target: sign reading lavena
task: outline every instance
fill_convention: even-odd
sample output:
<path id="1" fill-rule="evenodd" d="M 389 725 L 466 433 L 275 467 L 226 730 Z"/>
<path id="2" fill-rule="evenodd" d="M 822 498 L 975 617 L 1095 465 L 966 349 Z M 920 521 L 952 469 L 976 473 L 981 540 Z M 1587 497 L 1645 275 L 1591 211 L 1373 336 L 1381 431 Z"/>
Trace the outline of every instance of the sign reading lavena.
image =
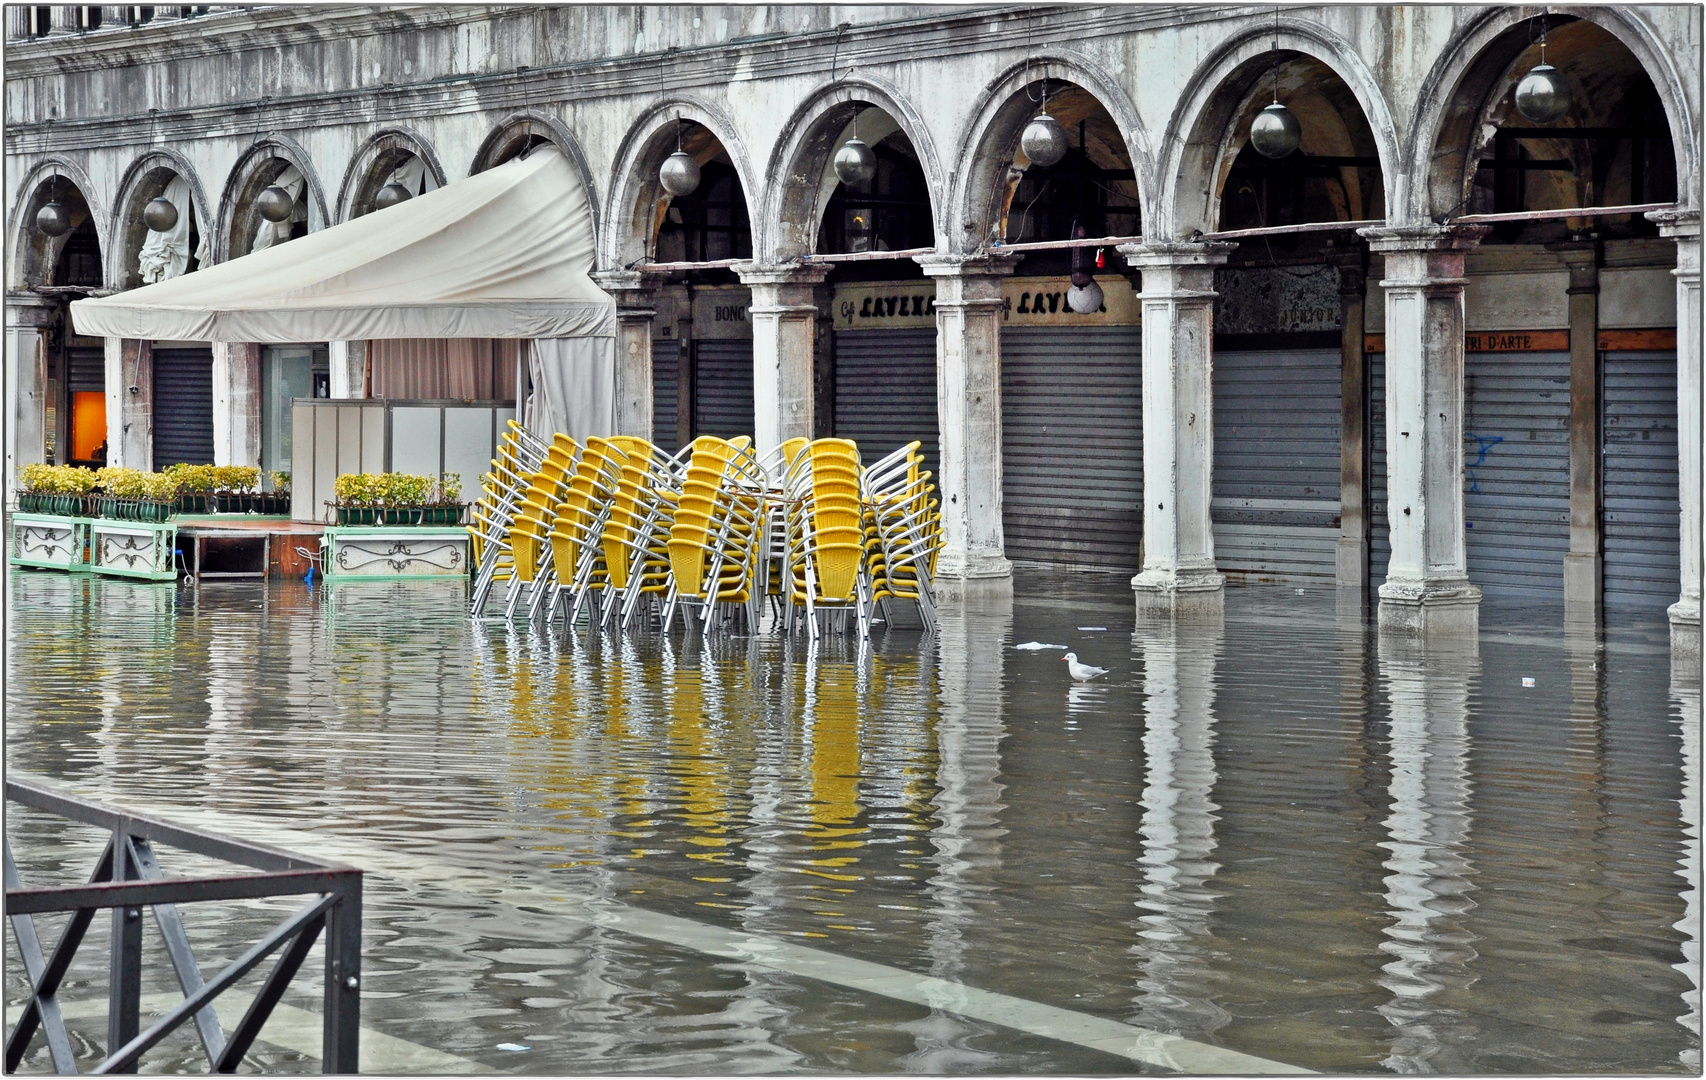
<path id="1" fill-rule="evenodd" d="M 1078 314 L 1065 302 L 1069 283 L 1066 278 L 1011 278 L 1002 280 L 1003 320 L 1006 325 L 1065 326 L 1139 325 L 1141 308 L 1129 282 L 1116 274 L 1096 278 L 1105 295 L 1100 311 Z M 836 287 L 832 306 L 836 330 L 934 328 L 936 287 L 932 281 L 851 284 Z"/>

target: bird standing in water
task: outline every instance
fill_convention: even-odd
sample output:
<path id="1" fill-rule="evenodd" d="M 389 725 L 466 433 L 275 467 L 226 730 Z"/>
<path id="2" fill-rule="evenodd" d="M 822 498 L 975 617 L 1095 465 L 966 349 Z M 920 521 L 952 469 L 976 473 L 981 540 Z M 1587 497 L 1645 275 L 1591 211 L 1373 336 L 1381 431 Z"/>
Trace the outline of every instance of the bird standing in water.
<path id="1" fill-rule="evenodd" d="M 1075 653 L 1069 652 L 1063 657 L 1063 661 L 1068 663 L 1071 676 L 1077 681 L 1088 681 L 1107 673 L 1108 669 L 1083 664 L 1079 663 Z"/>

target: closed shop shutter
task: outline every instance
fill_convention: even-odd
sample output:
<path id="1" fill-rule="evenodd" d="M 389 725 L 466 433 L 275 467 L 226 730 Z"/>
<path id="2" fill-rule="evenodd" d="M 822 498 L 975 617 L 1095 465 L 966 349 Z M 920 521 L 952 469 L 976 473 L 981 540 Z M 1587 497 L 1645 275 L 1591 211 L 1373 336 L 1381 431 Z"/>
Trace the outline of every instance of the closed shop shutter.
<path id="1" fill-rule="evenodd" d="M 1003 328 L 1001 341 L 1003 453 L 1003 514 L 1006 553 L 1012 559 L 1135 570 L 1140 566 L 1142 477 L 1141 329 L 1135 325 L 1085 328 Z"/>
<path id="2" fill-rule="evenodd" d="M 66 349 L 68 389 L 71 393 L 88 392 L 103 392 L 105 388 L 105 349 L 100 347 L 70 347 Z"/>
<path id="3" fill-rule="evenodd" d="M 652 440 L 656 446 L 671 454 L 680 449 L 678 418 L 680 377 L 679 362 L 679 341 L 675 339 L 654 339 L 652 343 L 652 370 L 654 414 Z"/>
<path id="4" fill-rule="evenodd" d="M 1369 457 L 1367 482 L 1370 541 L 1369 548 L 1369 580 L 1371 588 L 1376 588 L 1384 582 L 1390 561 L 1391 550 L 1387 511 L 1387 488 L 1384 353 L 1370 353 L 1368 357 L 1368 407 L 1367 418 Z"/>
<path id="5" fill-rule="evenodd" d="M 211 464 L 214 460 L 212 381 L 212 354 L 209 348 L 155 348 L 152 353 L 153 375 L 153 458 L 156 471 L 177 463 Z"/>
<path id="6" fill-rule="evenodd" d="M 1604 353 L 1602 403 L 1603 471 L 1602 476 L 1604 601 L 1608 607 L 1664 607 L 1676 601 L 1680 591 L 1680 523 L 1677 427 L 1677 361 L 1675 352 L 1627 353 Z"/>
<path id="7" fill-rule="evenodd" d="M 1214 356 L 1214 405 L 1213 516 L 1216 563 L 1219 570 L 1257 580 L 1331 579 L 1335 576 L 1339 518 L 1341 352 L 1336 349 L 1217 351 Z"/>
<path id="8" fill-rule="evenodd" d="M 1569 545 L 1569 442 L 1570 360 L 1568 352 L 1467 353 L 1465 360 L 1464 477 L 1465 544 L 1469 580 L 1490 594 L 1511 593 L 1563 599 L 1563 560 Z"/>
<path id="9" fill-rule="evenodd" d="M 753 360 L 751 340 L 700 340 L 693 344 L 695 359 L 694 382 L 694 434 L 723 437 L 752 436 L 754 431 Z"/>
<path id="10" fill-rule="evenodd" d="M 893 330 L 846 331 L 835 334 L 834 434 L 858 442 L 863 460 L 868 464 L 912 441 L 920 441 L 927 468 L 939 478 L 936 348 L 935 328 Z"/>

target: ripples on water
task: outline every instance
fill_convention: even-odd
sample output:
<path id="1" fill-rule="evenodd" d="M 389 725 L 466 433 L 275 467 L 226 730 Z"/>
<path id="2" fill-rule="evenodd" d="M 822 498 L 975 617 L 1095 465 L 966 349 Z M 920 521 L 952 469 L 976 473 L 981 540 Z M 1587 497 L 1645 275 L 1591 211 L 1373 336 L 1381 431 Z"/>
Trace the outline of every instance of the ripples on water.
<path id="1" fill-rule="evenodd" d="M 1118 577 L 1021 572 L 1016 599 L 948 608 L 934 637 L 896 629 L 871 642 L 558 634 L 469 625 L 461 588 L 441 584 L 168 586 L 24 573 L 12 574 L 6 740 L 11 767 L 104 788 L 110 800 L 159 799 L 339 835 L 491 877 L 800 941 L 847 955 L 1330 1071 L 1699 1071 L 1699 684 L 1671 673 L 1662 615 L 1586 635 L 1563 632 L 1557 612 L 1487 601 L 1481 639 L 1423 647 L 1378 638 L 1328 593 L 1261 587 L 1229 590 L 1224 622 L 1133 627 L 1129 590 Z M 393 878 L 368 879 L 363 1020 L 382 1031 L 511 1071 L 1133 1072 L 1133 1063 L 999 1027 Z M 96 839 L 18 814 L 11 828 L 26 875 L 83 874 Z M 229 928 L 266 916 L 259 905 L 194 925 L 199 950 L 240 949 Z M 1056 651 L 1014 651 L 1027 639 L 1069 644 L 1110 676 L 1072 687 Z M 89 963 L 65 996 L 103 994 L 104 964 Z M 150 1068 L 197 1068 L 188 1041 L 160 1051 Z M 298 1072 L 316 1063 L 262 1048 L 257 1066 Z M 292 999 L 314 1008 L 317 978 Z"/>

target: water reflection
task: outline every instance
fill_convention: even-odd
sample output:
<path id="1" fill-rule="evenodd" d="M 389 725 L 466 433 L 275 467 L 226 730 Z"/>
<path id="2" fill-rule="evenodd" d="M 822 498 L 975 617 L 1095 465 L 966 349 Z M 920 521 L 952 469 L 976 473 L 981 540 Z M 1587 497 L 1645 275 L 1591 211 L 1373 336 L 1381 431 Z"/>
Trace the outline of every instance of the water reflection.
<path id="1" fill-rule="evenodd" d="M 1465 1071 L 1467 1064 L 1455 1053 L 1476 1037 L 1475 1021 L 1447 1001 L 1476 982 L 1471 966 L 1477 955 L 1466 918 L 1474 903 L 1471 865 L 1466 853 L 1471 827 L 1468 719 L 1470 688 L 1480 669 L 1477 638 L 1426 638 L 1382 634 L 1379 641 L 1379 665 L 1390 712 L 1391 811 L 1386 820 L 1386 899 L 1392 920 L 1380 950 L 1392 956 L 1378 981 L 1393 997 L 1377 1009 L 1397 1030 L 1383 1065 L 1397 1072 Z"/>
<path id="2" fill-rule="evenodd" d="M 1224 620 L 1217 616 L 1178 620 L 1141 619 L 1133 635 L 1134 649 L 1142 660 L 1144 699 L 1143 749 L 1145 762 L 1139 863 L 1142 879 L 1136 942 L 1132 948 L 1140 970 L 1134 1024 L 1171 1032 L 1210 1033 L 1225 1025 L 1231 1017 L 1215 1000 L 1211 977 L 1211 918 L 1219 893 L 1209 886 L 1220 864 L 1213 860 L 1218 806 L 1213 797 L 1218 775 L 1214 759 L 1216 670 L 1224 637 Z"/>
<path id="3" fill-rule="evenodd" d="M 1699 1041 L 1702 1029 L 1701 1004 L 1702 927 L 1701 908 L 1701 748 L 1702 696 L 1699 668 L 1694 661 L 1682 661 L 1674 665 L 1670 692 L 1680 721 L 1682 780 L 1680 805 L 1683 828 L 1682 856 L 1676 874 L 1683 878 L 1683 916 L 1674 926 L 1683 936 L 1682 950 L 1683 962 L 1672 965 L 1688 979 L 1691 987 L 1682 994 L 1685 1011 L 1676 1021 L 1692 1034 L 1694 1041 L 1678 1053 L 1682 1065 L 1698 1073 L 1702 1066 Z"/>

